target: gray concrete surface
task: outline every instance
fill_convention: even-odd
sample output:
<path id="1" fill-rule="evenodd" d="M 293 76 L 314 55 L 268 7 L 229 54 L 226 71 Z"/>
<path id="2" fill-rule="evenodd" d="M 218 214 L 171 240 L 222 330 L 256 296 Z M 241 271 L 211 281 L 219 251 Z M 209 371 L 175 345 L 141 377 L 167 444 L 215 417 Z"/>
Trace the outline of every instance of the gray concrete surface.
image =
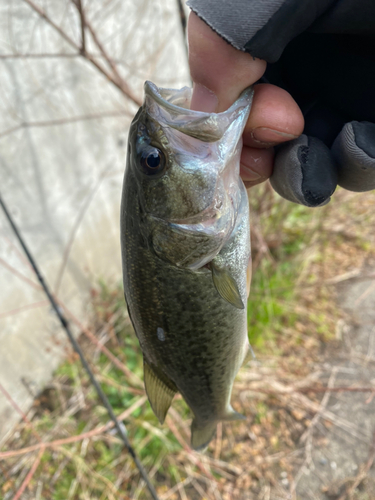
<path id="1" fill-rule="evenodd" d="M 305 442 L 305 450 L 295 474 L 299 479 L 297 487 L 298 498 L 302 500 L 338 500 L 352 486 L 368 460 L 374 457 L 375 435 L 375 393 L 343 392 L 327 394 L 322 401 L 322 411 L 314 420 L 314 424 L 309 437 Z M 325 362 L 321 367 L 323 372 L 322 379 L 326 382 L 330 380 L 332 386 L 375 387 L 375 282 L 374 278 L 375 262 L 360 274 L 373 278 L 349 280 L 338 287 L 338 303 L 347 314 L 347 319 L 341 322 L 337 331 L 337 342 L 329 347 L 324 356 Z M 361 500 L 371 500 L 375 498 L 375 464 L 371 463 L 368 471 L 359 486 L 359 493 L 350 498 Z M 326 424 L 325 411 L 334 416 L 334 422 Z"/>
<path id="2" fill-rule="evenodd" d="M 119 205 L 125 158 L 127 131 L 131 117 L 137 108 L 88 62 L 79 57 L 0 58 L 0 191 L 48 282 L 61 300 L 82 322 L 86 322 L 88 291 L 101 278 L 113 283 L 121 280 L 119 241 Z M 65 353 L 65 338 L 42 292 L 31 284 L 35 279 L 4 216 L 0 210 L 0 384 L 23 410 L 27 409 L 33 397 L 46 382 Z M 104 2 L 100 0 L 85 2 L 87 17 L 94 27 L 106 50 L 116 62 L 120 72 L 138 97 L 142 96 L 144 79 L 149 79 L 161 86 L 178 88 L 189 83 L 185 48 L 175 0 L 155 0 Z M 0 4 L 0 55 L 21 54 L 74 54 L 74 50 L 22 0 L 3 0 Z M 34 0 L 72 38 L 80 44 L 80 23 L 73 3 L 58 0 Z M 20 417 L 0 390 L 0 443 Z M 95 54 L 100 52 L 87 34 L 87 48 Z M 115 115 L 94 119 L 79 119 L 103 113 Z"/>

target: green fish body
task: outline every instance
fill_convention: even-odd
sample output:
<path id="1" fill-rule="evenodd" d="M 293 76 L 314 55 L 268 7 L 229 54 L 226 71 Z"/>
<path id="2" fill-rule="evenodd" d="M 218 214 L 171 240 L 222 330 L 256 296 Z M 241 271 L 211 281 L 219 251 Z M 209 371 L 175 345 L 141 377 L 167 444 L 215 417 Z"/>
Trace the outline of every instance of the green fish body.
<path id="1" fill-rule="evenodd" d="M 194 414 L 191 443 L 194 449 L 204 449 L 213 437 L 218 421 L 242 418 L 230 405 L 233 381 L 249 350 L 247 331 L 247 301 L 250 263 L 250 231 L 247 193 L 239 175 L 239 160 L 242 132 L 250 110 L 253 92 L 251 88 L 246 90 L 229 110 L 220 114 L 196 112 L 189 109 L 191 90 L 187 88 L 181 90 L 159 89 L 152 83 L 145 82 L 145 101 L 132 122 L 129 134 L 127 164 L 124 181 L 121 212 L 121 233 L 124 291 L 129 313 L 144 356 L 145 388 L 153 410 L 162 424 L 176 391 L 180 392 Z"/>

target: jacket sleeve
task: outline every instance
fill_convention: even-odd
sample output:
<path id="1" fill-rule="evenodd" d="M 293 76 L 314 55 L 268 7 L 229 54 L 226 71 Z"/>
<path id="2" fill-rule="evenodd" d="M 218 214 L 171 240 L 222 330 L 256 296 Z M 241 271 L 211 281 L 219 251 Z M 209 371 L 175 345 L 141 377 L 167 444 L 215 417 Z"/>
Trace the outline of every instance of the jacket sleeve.
<path id="1" fill-rule="evenodd" d="M 187 5 L 218 34 L 237 49 L 248 52 L 253 56 L 271 62 L 277 62 L 287 44 L 298 35 L 306 30 L 323 33 L 352 33 L 367 35 L 375 35 L 375 23 L 368 20 L 375 20 L 375 0 L 223 0 L 188 0 Z"/>

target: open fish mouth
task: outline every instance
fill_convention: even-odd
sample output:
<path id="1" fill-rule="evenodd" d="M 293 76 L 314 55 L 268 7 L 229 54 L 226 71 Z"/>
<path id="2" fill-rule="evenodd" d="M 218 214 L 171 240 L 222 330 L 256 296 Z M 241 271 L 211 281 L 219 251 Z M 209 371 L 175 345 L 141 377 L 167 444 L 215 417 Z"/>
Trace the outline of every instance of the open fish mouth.
<path id="1" fill-rule="evenodd" d="M 221 139 L 230 126 L 236 119 L 240 113 L 248 113 L 253 97 L 253 88 L 251 87 L 245 90 L 232 106 L 226 111 L 219 113 L 207 113 L 189 109 L 192 95 L 192 88 L 186 87 L 179 90 L 159 88 L 150 81 L 146 81 L 144 86 L 146 107 L 150 115 L 164 125 L 180 131 L 189 136 L 194 137 L 204 142 L 215 142 Z"/>
<path id="2" fill-rule="evenodd" d="M 177 131 L 184 135 L 212 145 L 206 144 L 204 151 L 208 155 L 207 159 L 217 173 L 216 183 L 205 204 L 195 213 L 182 217 L 175 217 L 171 214 L 167 217 L 163 217 L 165 222 L 186 226 L 194 226 L 199 230 L 211 232 L 216 228 L 226 226 L 228 230 L 233 228 L 239 203 L 238 193 L 239 171 L 239 157 L 242 144 L 240 137 L 250 109 L 254 91 L 251 87 L 245 90 L 232 106 L 226 111 L 219 113 L 208 113 L 190 110 L 190 105 L 192 94 L 192 88 L 185 87 L 179 90 L 159 88 L 149 80 L 145 84 L 145 108 L 149 116 L 162 126 L 172 130 L 168 134 L 170 141 L 174 139 L 172 129 Z M 194 172 L 194 162 L 186 151 L 177 154 L 177 162 L 181 169 Z M 203 167 L 205 160 L 204 156 L 198 159 Z"/>

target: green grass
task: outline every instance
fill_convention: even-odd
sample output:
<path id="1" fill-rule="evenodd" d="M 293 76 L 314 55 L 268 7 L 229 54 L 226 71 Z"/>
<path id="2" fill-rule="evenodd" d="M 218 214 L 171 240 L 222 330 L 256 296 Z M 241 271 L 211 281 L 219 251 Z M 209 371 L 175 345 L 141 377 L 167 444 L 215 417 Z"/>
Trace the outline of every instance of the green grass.
<path id="1" fill-rule="evenodd" d="M 248 329 L 250 342 L 256 349 L 262 349 L 268 341 L 273 341 L 286 325 L 292 327 L 295 321 L 297 316 L 289 311 L 288 304 L 292 304 L 294 299 L 294 279 L 296 276 L 293 266 L 287 263 L 281 264 L 275 268 L 271 263 L 264 263 L 254 276 L 252 286 L 254 293 L 250 293 L 250 297 L 248 303 Z"/>
<path id="2" fill-rule="evenodd" d="M 325 209 L 312 210 L 280 200 L 261 186 L 251 199 L 254 242 L 254 260 L 258 263 L 253 275 L 248 307 L 248 324 L 249 338 L 256 354 L 278 360 L 285 355 L 289 369 L 295 364 L 297 371 L 302 362 L 292 351 L 306 348 L 306 338 L 318 341 L 332 339 L 332 325 L 326 307 L 330 300 L 329 293 L 323 289 L 313 290 L 313 301 L 319 301 L 319 308 L 309 306 L 305 296 L 309 286 L 315 286 L 318 281 L 314 265 L 321 266 L 325 259 L 324 251 L 330 241 L 327 232 L 320 231 Z M 97 500 L 127 498 L 116 493 L 113 486 L 122 474 L 121 490 L 131 497 L 136 489 L 139 477 L 132 463 L 115 434 L 108 433 L 98 438 L 45 451 L 37 473 L 30 484 L 30 490 L 34 492 L 38 484 L 43 483 L 42 497 L 54 500 Z M 110 286 L 102 280 L 92 294 L 92 328 L 99 336 L 107 335 L 106 346 L 139 380 L 131 380 L 102 353 L 98 353 L 83 336 L 80 341 L 116 414 L 128 408 L 143 395 L 143 361 L 138 342 L 128 319 L 121 286 Z M 54 379 L 55 385 L 44 392 L 37 404 L 33 424 L 38 433 L 47 441 L 83 433 L 109 421 L 108 417 L 77 358 L 73 356 L 56 370 Z M 186 476 L 186 470 L 179 465 L 181 446 L 167 426 L 161 426 L 146 401 L 124 421 L 130 440 L 146 468 L 158 467 L 153 481 L 157 487 L 172 486 Z M 270 399 L 254 403 L 253 423 L 262 427 L 270 418 L 274 401 Z M 10 449 L 35 443 L 35 439 L 28 428 L 24 427 L 17 441 L 8 445 Z M 176 398 L 172 406 L 184 422 L 192 416 L 183 399 Z M 261 238 L 267 250 L 257 259 L 260 246 L 256 240 Z M 270 447 L 283 447 L 280 435 Z M 278 417 L 274 416 L 271 421 L 275 429 L 279 426 Z M 83 398 L 82 405 L 74 409 L 78 397 Z M 146 498 L 147 494 L 142 491 L 138 499 Z M 303 275 L 302 285 L 297 286 Z M 2 485 L 0 480 L 0 497 Z"/>

